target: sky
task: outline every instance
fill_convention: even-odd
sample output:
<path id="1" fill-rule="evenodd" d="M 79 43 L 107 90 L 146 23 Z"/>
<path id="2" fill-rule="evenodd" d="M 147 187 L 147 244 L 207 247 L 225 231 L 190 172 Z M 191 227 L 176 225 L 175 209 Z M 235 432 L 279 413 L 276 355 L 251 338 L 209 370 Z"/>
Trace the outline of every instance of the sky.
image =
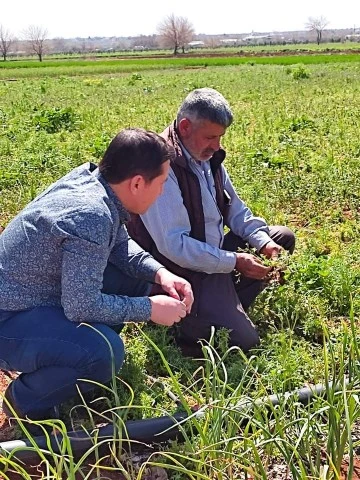
<path id="1" fill-rule="evenodd" d="M 168 0 L 91 0 L 63 0 L 55 2 L 51 0 L 2 0 L 0 11 L 0 25 L 20 37 L 23 31 L 30 25 L 41 26 L 47 30 L 49 38 L 61 37 L 65 38 L 80 37 L 98 37 L 150 35 L 156 33 L 158 24 L 168 15 L 173 14 L 186 17 L 193 25 L 196 33 L 214 34 L 238 34 L 242 33 L 304 30 L 304 25 L 309 17 L 325 16 L 329 23 L 327 28 L 360 28 L 360 0 L 350 0 L 342 2 L 331 0 L 226 0 L 219 2 L 212 0 L 182 0 L 178 2 L 172 2 Z"/>

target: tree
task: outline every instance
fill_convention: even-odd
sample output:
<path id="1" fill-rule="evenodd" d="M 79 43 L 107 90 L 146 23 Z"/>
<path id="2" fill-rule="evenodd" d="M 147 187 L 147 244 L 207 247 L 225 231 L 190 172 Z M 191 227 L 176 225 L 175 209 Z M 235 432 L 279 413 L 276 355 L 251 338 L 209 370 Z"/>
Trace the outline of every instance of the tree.
<path id="1" fill-rule="evenodd" d="M 40 26 L 32 25 L 27 28 L 25 32 L 25 39 L 29 42 L 31 50 L 38 56 L 40 62 L 42 61 L 45 50 L 45 42 L 47 35 L 47 30 Z"/>
<path id="2" fill-rule="evenodd" d="M 195 32 L 193 26 L 186 17 L 179 17 L 179 31 L 180 45 L 182 49 L 182 52 L 185 53 L 185 45 L 186 45 L 191 41 L 193 37 Z"/>
<path id="3" fill-rule="evenodd" d="M 206 45 L 211 48 L 215 48 L 219 46 L 219 38 L 215 36 L 208 36 L 210 37 L 206 37 L 205 40 Z"/>
<path id="4" fill-rule="evenodd" d="M 3 57 L 3 60 L 6 61 L 9 50 L 15 39 L 9 31 L 5 29 L 1 24 L 0 26 L 0 52 Z"/>
<path id="5" fill-rule="evenodd" d="M 194 30 L 193 26 L 190 21 L 186 18 L 180 16 L 178 17 L 173 14 L 171 14 L 164 19 L 158 26 L 158 32 L 162 39 L 162 43 L 166 46 L 174 48 L 174 55 L 178 54 L 178 49 L 182 48 L 184 54 L 185 49 L 185 45 L 191 40 L 194 34 Z"/>
<path id="6" fill-rule="evenodd" d="M 61 37 L 56 37 L 58 38 L 54 38 L 48 42 L 47 43 L 47 51 L 48 49 L 53 53 L 67 53 L 68 49 L 67 47 L 67 43 L 65 39 Z"/>
<path id="7" fill-rule="evenodd" d="M 157 36 L 155 34 L 151 35 L 140 35 L 136 37 L 132 37 L 131 46 L 133 48 L 136 46 L 144 46 L 146 50 L 147 49 L 150 49 L 158 47 L 158 40 Z"/>
<path id="8" fill-rule="evenodd" d="M 329 23 L 325 17 L 321 16 L 319 17 L 309 17 L 309 18 L 306 24 L 306 27 L 309 31 L 316 32 L 317 38 L 317 44 L 319 45 L 321 42 L 322 38 L 322 34 L 325 28 L 328 24 Z"/>

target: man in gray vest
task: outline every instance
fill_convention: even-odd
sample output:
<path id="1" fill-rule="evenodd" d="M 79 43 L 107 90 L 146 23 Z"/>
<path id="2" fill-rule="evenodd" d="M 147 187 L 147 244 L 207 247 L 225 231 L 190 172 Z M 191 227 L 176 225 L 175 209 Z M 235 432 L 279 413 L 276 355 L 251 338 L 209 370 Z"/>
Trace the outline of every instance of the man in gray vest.
<path id="1" fill-rule="evenodd" d="M 192 285 L 195 298 L 191 313 L 182 320 L 178 328 L 177 341 L 185 352 L 195 352 L 198 339 L 209 338 L 212 325 L 216 328 L 224 327 L 230 329 L 230 342 L 246 351 L 259 344 L 259 337 L 246 312 L 257 296 L 266 285 L 265 279 L 271 269 L 262 263 L 258 256 L 237 251 L 239 247 L 251 246 L 268 258 L 275 258 L 285 249 L 292 253 L 295 245 L 295 236 L 287 227 L 277 226 L 269 227 L 263 219 L 255 216 L 237 195 L 226 170 L 222 163 L 225 158 L 225 152 L 221 147 L 220 140 L 234 119 L 227 100 L 215 89 L 201 88 L 191 92 L 181 105 L 175 122 L 163 132 L 163 136 L 176 152 L 163 193 L 144 214 L 133 218 L 130 228 L 131 235 L 171 271 L 188 279 Z M 240 273 L 240 282 L 234 285 L 234 270 Z M 224 236 L 225 224 L 231 231 Z"/>

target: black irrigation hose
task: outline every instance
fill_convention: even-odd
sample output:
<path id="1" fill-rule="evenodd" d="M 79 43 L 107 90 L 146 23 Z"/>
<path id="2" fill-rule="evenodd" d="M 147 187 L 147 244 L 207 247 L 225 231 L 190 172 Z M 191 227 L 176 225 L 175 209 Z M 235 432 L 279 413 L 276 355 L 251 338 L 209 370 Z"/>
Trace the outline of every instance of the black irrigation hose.
<path id="1" fill-rule="evenodd" d="M 179 434 L 178 423 L 187 418 L 186 412 L 182 414 L 176 414 L 172 417 L 168 416 L 140 420 L 128 421 L 124 423 L 124 432 L 126 432 L 123 438 L 124 446 L 128 438 L 130 442 L 139 442 L 143 443 L 160 442 L 175 438 Z M 9 453 L 13 452 L 14 456 L 18 459 L 25 462 L 31 462 L 38 458 L 38 453 L 34 450 L 31 442 L 27 439 L 4 442 L 0 443 L 0 456 L 6 452 Z M 90 449 L 94 444 L 94 439 L 88 432 L 82 431 L 72 431 L 67 434 L 70 441 L 74 457 L 78 458 Z M 96 438 L 97 442 L 108 440 L 109 444 L 114 438 L 114 428 L 112 423 L 99 428 Z M 56 435 L 49 435 L 51 451 L 59 455 L 62 437 L 60 433 Z M 49 451 L 48 441 L 46 435 L 33 438 L 39 449 Z M 33 450 L 28 450 L 30 446 Z"/>
<path id="2" fill-rule="evenodd" d="M 334 384 L 334 382 L 330 382 L 326 385 L 322 384 L 317 384 L 313 386 L 309 387 L 303 387 L 303 388 L 281 394 L 272 394 L 267 397 L 258 399 L 254 401 L 249 400 L 246 402 L 239 402 L 238 405 L 243 409 L 245 405 L 249 406 L 253 405 L 258 406 L 262 406 L 267 404 L 271 404 L 274 406 L 278 405 L 285 400 L 290 397 L 303 404 L 307 404 L 313 397 L 317 397 L 322 396 L 329 390 L 334 389 L 334 391 L 338 391 L 342 390 L 343 386 L 347 387 L 349 383 L 349 379 L 344 379 L 344 384 Z"/>
<path id="3" fill-rule="evenodd" d="M 131 442 L 139 442 L 148 444 L 157 443 L 176 438 L 180 432 L 179 423 L 182 422 L 186 423 L 188 416 L 185 412 L 168 416 L 139 420 L 125 422 L 124 427 L 125 434 L 123 438 L 124 444 L 129 440 Z M 260 407 L 272 405 L 275 406 L 285 399 L 290 397 L 303 404 L 307 404 L 312 398 L 325 395 L 328 390 L 338 391 L 343 388 L 343 384 L 338 384 L 334 385 L 332 381 L 328 385 L 320 384 L 310 387 L 305 387 L 294 391 L 279 395 L 275 394 L 252 401 L 248 399 L 238 402 L 233 408 L 239 411 L 243 411 L 248 410 L 255 406 Z M 32 461 L 38 457 L 37 452 L 28 448 L 33 446 L 28 439 L 3 442 L 0 443 L 0 454 L 13 453 L 16 458 L 25 462 Z M 78 458 L 87 451 L 94 445 L 94 439 L 89 433 L 82 431 L 73 431 L 68 433 L 74 457 Z M 98 442 L 105 440 L 111 442 L 114 438 L 114 426 L 110 424 L 99 428 L 96 438 Z M 60 453 L 61 440 L 61 434 L 57 436 L 50 435 L 50 440 L 52 451 L 58 454 Z M 34 439 L 39 449 L 49 451 L 49 446 L 46 436 L 41 436 Z M 204 414 L 201 411 L 195 412 L 191 415 L 200 417 Z M 348 386 L 349 380 L 344 380 L 344 386 Z"/>

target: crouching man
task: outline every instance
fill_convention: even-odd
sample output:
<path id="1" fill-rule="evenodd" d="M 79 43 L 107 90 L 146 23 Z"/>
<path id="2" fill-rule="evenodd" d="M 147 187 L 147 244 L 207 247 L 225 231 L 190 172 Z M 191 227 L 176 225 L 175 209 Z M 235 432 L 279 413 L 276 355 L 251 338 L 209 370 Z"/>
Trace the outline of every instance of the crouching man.
<path id="1" fill-rule="evenodd" d="M 94 385 L 81 379 L 104 383 L 112 378 L 112 357 L 118 372 L 124 360 L 124 345 L 118 333 L 125 322 L 146 322 L 150 320 L 161 325 L 171 326 L 190 313 L 193 301 L 192 289 L 187 281 L 171 273 L 129 237 L 126 226 L 130 212 L 142 215 L 161 193 L 168 174 L 172 150 L 159 135 L 140 129 L 124 129 L 113 139 L 98 167 L 89 163 L 80 166 L 53 184 L 28 205 L 13 219 L 0 236 L 0 368 L 23 372 L 8 387 L 4 396 L 19 416 L 37 420 L 55 417 L 55 407 L 76 395 L 78 385 L 83 393 L 92 389 Z M 165 294 L 148 297 L 153 283 L 160 285 Z M 8 417 L 11 413 L 3 401 L 3 408 Z"/>
<path id="2" fill-rule="evenodd" d="M 226 155 L 221 146 L 221 140 L 234 117 L 227 101 L 216 89 L 202 88 L 190 92 L 179 108 L 176 120 L 161 134 L 175 150 L 176 156 L 172 159 L 169 177 L 163 192 L 146 213 L 139 216 L 134 215 L 129 230 L 134 239 L 173 272 L 189 280 L 193 288 L 195 300 L 191 312 L 176 328 L 177 332 L 176 339 L 183 352 L 192 355 L 200 355 L 197 340 L 210 337 L 211 327 L 230 329 L 230 343 L 240 347 L 245 352 L 259 343 L 259 336 L 247 313 L 250 306 L 266 285 L 265 279 L 271 268 L 264 265 L 256 255 L 237 251 L 240 248 L 253 247 L 261 254 L 269 258 L 275 258 L 285 250 L 293 252 L 295 245 L 294 233 L 285 226 L 268 226 L 264 219 L 255 216 L 237 194 L 223 163 Z M 233 269 L 241 274 L 240 282 L 234 284 Z M 225 235 L 225 225 L 230 231 Z"/>

